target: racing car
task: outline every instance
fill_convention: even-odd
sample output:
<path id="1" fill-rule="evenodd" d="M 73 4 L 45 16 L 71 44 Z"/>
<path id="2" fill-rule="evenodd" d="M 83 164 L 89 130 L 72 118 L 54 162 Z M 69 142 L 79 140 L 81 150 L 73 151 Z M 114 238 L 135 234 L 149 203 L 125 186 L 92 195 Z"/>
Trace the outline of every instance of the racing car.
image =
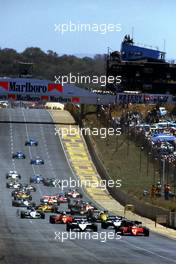
<path id="1" fill-rule="evenodd" d="M 102 221 L 101 223 L 101 227 L 102 229 L 106 229 L 110 227 L 115 227 L 113 228 L 118 227 L 122 224 L 122 221 L 123 217 L 117 216 L 111 215 L 113 216 L 108 216 L 107 220 L 106 221 Z"/>
<path id="2" fill-rule="evenodd" d="M 30 178 L 30 183 L 38 183 L 36 184 L 42 183 L 44 179 L 42 175 L 37 174 L 31 177 Z"/>
<path id="3" fill-rule="evenodd" d="M 13 198 L 14 196 L 14 200 L 19 199 L 21 199 L 32 200 L 32 196 L 31 196 L 29 191 L 25 192 L 26 191 L 19 191 L 15 193 L 14 192 Z"/>
<path id="4" fill-rule="evenodd" d="M 96 210 L 96 207 L 92 205 L 92 204 L 88 202 L 84 202 L 83 200 L 76 200 L 75 202 L 70 204 L 69 202 L 68 207 L 70 210 L 72 215 L 75 214 L 85 215 L 88 214 L 89 211 L 93 211 Z"/>
<path id="5" fill-rule="evenodd" d="M 18 173 L 16 172 L 18 171 L 13 170 L 15 171 L 9 171 L 6 175 L 6 179 L 21 179 L 21 175 Z"/>
<path id="6" fill-rule="evenodd" d="M 84 205 L 79 206 L 81 207 L 72 207 L 70 210 L 72 215 L 78 214 L 81 215 L 86 215 L 88 211 L 87 209 L 86 211 L 86 207 L 85 209 Z"/>
<path id="7" fill-rule="evenodd" d="M 20 188 L 14 189 L 11 193 L 12 198 L 13 197 L 17 195 L 17 194 L 21 192 L 25 192 L 29 194 L 30 194 L 30 191 L 25 189 L 23 186 Z"/>
<path id="8" fill-rule="evenodd" d="M 67 203 L 68 201 L 68 200 L 64 193 L 59 193 L 57 196 L 58 202 L 61 203 Z"/>
<path id="9" fill-rule="evenodd" d="M 35 206 L 35 203 L 31 203 L 29 200 L 25 199 L 15 199 L 17 200 L 12 200 L 12 206 L 19 207 L 24 207 Z"/>
<path id="10" fill-rule="evenodd" d="M 36 211 L 41 212 L 50 213 L 48 212 L 56 213 L 58 209 L 58 207 L 53 205 L 45 204 L 41 204 L 35 207 Z"/>
<path id="11" fill-rule="evenodd" d="M 87 214 L 87 218 L 91 221 L 97 222 L 99 223 L 106 222 L 109 216 L 109 215 L 107 210 L 103 211 L 97 210 L 96 208 L 93 210 L 88 210 Z"/>
<path id="12" fill-rule="evenodd" d="M 64 224 L 69 223 L 73 221 L 73 217 L 65 212 L 62 212 L 62 213 L 55 215 L 51 215 L 49 219 L 49 222 L 53 224 Z"/>
<path id="13" fill-rule="evenodd" d="M 33 165 L 43 165 L 44 164 L 44 160 L 39 157 L 35 157 L 37 158 L 31 159 L 30 164 Z"/>
<path id="14" fill-rule="evenodd" d="M 69 191 L 65 193 L 65 196 L 69 198 L 82 198 L 83 196 L 81 193 L 76 190 L 72 189 L 69 190 Z"/>
<path id="15" fill-rule="evenodd" d="M 11 181 L 6 183 L 6 187 L 12 189 L 18 189 L 22 187 L 22 184 L 16 181 Z"/>
<path id="16" fill-rule="evenodd" d="M 33 191 L 31 192 L 36 192 L 36 187 L 32 185 L 28 184 L 24 185 L 23 186 L 23 190 L 26 191 L 31 191 L 29 192 Z"/>
<path id="17" fill-rule="evenodd" d="M 120 233 L 120 235 L 129 235 L 136 236 L 140 235 L 149 236 L 150 231 L 149 230 L 147 227 L 143 226 L 142 227 L 142 223 L 138 221 L 123 220 L 120 226 L 116 227 L 115 228 L 115 233 Z"/>
<path id="18" fill-rule="evenodd" d="M 26 146 L 38 146 L 38 142 L 37 141 L 33 139 L 28 139 L 30 140 L 26 140 L 25 145 Z"/>
<path id="19" fill-rule="evenodd" d="M 91 231 L 92 230 L 93 232 L 97 232 L 98 228 L 97 224 L 93 223 L 89 221 L 88 221 L 86 217 L 77 217 L 77 218 L 75 217 L 72 222 L 68 222 L 66 225 L 66 231 L 75 230 L 83 232 L 84 231 L 89 231 L 87 230 Z"/>
<path id="20" fill-rule="evenodd" d="M 81 199 L 75 199 L 67 198 L 68 204 L 68 208 L 70 209 L 74 207 L 81 207 L 79 206 L 83 205 L 84 201 Z"/>
<path id="21" fill-rule="evenodd" d="M 34 219 L 45 219 L 45 214 L 43 212 L 39 212 L 34 209 L 29 209 L 26 211 L 22 211 L 20 212 L 20 216 L 21 218 Z"/>
<path id="22" fill-rule="evenodd" d="M 44 178 L 43 183 L 45 186 L 52 187 L 56 187 L 60 186 L 60 184 L 57 179 L 53 178 Z"/>
<path id="23" fill-rule="evenodd" d="M 56 204 L 60 205 L 60 201 L 59 203 L 57 195 L 44 195 L 46 196 L 42 196 L 42 198 L 40 200 L 41 203 L 44 204 Z"/>
<path id="24" fill-rule="evenodd" d="M 24 153 L 20 151 L 17 152 L 12 154 L 12 159 L 25 159 L 26 157 Z"/>
<path id="25" fill-rule="evenodd" d="M 11 192 L 11 196 L 13 197 L 14 196 L 19 192 L 25 192 L 30 194 L 31 191 L 35 192 L 36 190 L 36 188 L 34 186 L 30 185 L 22 185 L 22 187 L 14 190 Z"/>

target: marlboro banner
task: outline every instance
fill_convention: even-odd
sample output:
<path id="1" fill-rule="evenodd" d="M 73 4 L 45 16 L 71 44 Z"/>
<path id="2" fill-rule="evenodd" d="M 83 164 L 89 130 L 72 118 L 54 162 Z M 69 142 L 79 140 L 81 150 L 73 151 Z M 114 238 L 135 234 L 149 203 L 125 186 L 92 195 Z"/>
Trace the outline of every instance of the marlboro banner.
<path id="1" fill-rule="evenodd" d="M 42 80 L 26 78 L 5 78 L 0 78 L 0 100 L 6 100 L 29 101 L 39 101 L 58 102 L 62 103 L 85 104 L 94 104 L 99 105 L 114 104 L 143 103 L 147 104 L 156 103 L 176 103 L 176 97 L 171 95 L 165 94 L 145 94 L 141 93 L 137 94 L 132 92 L 128 93 L 117 93 L 116 95 L 100 94 L 84 89 L 72 84 L 64 84 L 63 87 L 60 83 L 56 83 L 46 80 Z"/>

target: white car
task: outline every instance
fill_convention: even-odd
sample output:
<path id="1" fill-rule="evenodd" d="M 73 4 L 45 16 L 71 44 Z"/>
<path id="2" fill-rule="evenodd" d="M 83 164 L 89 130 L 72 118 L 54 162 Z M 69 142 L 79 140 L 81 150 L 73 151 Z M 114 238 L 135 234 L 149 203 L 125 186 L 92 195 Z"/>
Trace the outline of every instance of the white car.
<path id="1" fill-rule="evenodd" d="M 101 227 L 104 229 L 107 229 L 109 227 L 114 227 L 112 228 L 119 227 L 120 227 L 122 222 L 123 217 L 122 219 L 122 217 L 114 216 L 109 216 L 107 220 L 107 221 L 101 223 Z"/>
<path id="2" fill-rule="evenodd" d="M 18 171 L 8 171 L 10 172 L 6 174 L 6 179 L 21 179 L 21 175 L 18 173 L 16 172 Z"/>
<path id="3" fill-rule="evenodd" d="M 7 188 L 16 189 L 18 189 L 22 187 L 22 184 L 18 182 L 12 181 L 8 182 L 7 181 L 6 186 Z"/>
<path id="4" fill-rule="evenodd" d="M 45 195 L 47 196 L 42 196 L 42 198 L 40 200 L 41 203 L 53 204 L 56 203 L 57 205 L 58 201 L 57 196 L 55 195 Z"/>

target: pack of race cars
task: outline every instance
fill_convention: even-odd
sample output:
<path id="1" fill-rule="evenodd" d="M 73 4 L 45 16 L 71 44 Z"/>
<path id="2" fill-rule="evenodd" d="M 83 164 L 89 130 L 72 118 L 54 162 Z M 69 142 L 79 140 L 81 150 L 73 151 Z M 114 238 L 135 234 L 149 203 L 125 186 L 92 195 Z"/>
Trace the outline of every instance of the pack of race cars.
<path id="1" fill-rule="evenodd" d="M 149 230 L 147 227 L 143 226 L 141 222 L 128 220 L 124 217 L 109 214 L 108 212 L 99 210 L 92 202 L 85 200 L 82 193 L 76 189 L 71 189 L 65 192 L 61 191 L 53 195 L 44 195 L 40 198 L 40 202 L 37 203 L 33 201 L 32 193 L 37 191 L 36 184 L 42 184 L 47 187 L 58 187 L 60 191 L 60 184 L 58 184 L 58 180 L 54 178 L 45 178 L 41 175 L 37 174 L 30 177 L 29 184 L 22 184 L 20 181 L 22 177 L 17 171 L 11 170 L 6 175 L 7 182 L 5 187 L 12 189 L 11 195 L 12 197 L 12 206 L 24 208 L 23 210 L 17 210 L 17 215 L 24 219 L 45 219 L 46 213 L 51 213 L 49 216 L 49 224 L 61 224 L 65 225 L 65 230 L 69 232 L 70 230 L 79 231 L 90 231 L 97 232 L 99 228 L 104 229 L 114 229 L 114 232 L 123 235 L 131 235 L 136 236 L 140 235 L 149 236 Z M 12 155 L 12 159 L 25 159 L 26 155 L 22 152 L 18 151 Z M 44 165 L 44 160 L 38 157 L 35 159 L 31 159 L 30 163 L 33 165 Z M 38 146 L 38 142 L 32 139 L 25 141 L 25 146 Z M 63 204 L 65 210 L 61 209 L 62 208 L 61 204 Z"/>

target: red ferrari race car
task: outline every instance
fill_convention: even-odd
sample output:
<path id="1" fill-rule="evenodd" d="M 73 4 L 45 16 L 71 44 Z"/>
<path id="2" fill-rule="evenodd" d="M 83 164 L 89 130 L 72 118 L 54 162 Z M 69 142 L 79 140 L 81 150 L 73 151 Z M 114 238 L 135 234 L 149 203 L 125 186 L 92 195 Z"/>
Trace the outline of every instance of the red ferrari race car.
<path id="1" fill-rule="evenodd" d="M 120 226 L 116 227 L 115 228 L 115 233 L 119 233 L 121 235 L 129 235 L 136 236 L 140 235 L 149 236 L 149 232 L 150 232 L 148 228 L 144 226 L 143 226 L 141 222 L 135 221 L 123 220 Z"/>
<path id="2" fill-rule="evenodd" d="M 73 220 L 72 216 L 66 213 L 67 212 L 62 212 L 61 214 L 53 215 L 50 216 L 49 221 L 51 224 L 64 224 L 72 222 Z"/>
<path id="3" fill-rule="evenodd" d="M 83 196 L 81 193 L 76 190 L 72 189 L 70 189 L 65 195 L 66 197 L 73 198 L 82 198 Z"/>

